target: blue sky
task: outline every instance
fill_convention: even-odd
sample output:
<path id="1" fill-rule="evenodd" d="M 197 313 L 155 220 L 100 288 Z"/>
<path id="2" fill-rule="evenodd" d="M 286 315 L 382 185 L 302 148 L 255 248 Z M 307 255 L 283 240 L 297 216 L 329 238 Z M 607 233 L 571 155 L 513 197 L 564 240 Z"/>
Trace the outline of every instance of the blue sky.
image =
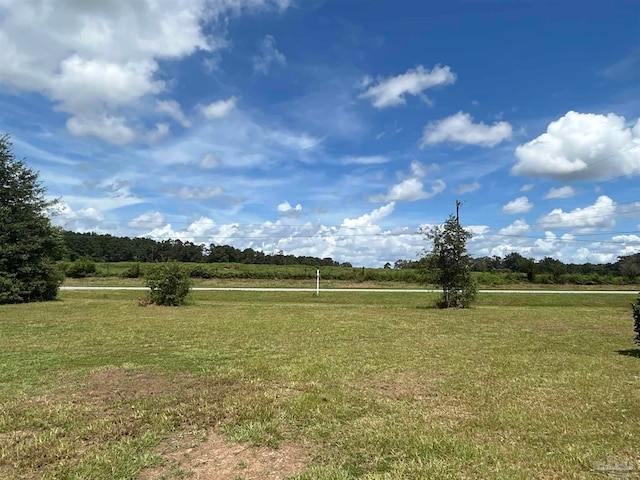
<path id="1" fill-rule="evenodd" d="M 461 221 L 475 234 L 468 246 L 473 255 L 505 255 L 513 251 L 538 259 L 549 255 L 567 262 L 606 262 L 640 250 L 640 6 L 637 1 L 477 1 L 335 0 L 134 0 L 128 1 L 0 0 L 0 131 L 11 134 L 16 155 L 38 170 L 50 197 L 61 199 L 52 222 L 68 229 L 161 239 L 170 238 L 332 258 L 357 265 L 378 266 L 400 259 L 415 259 L 427 245 L 417 230 L 444 221 L 462 200 Z"/>

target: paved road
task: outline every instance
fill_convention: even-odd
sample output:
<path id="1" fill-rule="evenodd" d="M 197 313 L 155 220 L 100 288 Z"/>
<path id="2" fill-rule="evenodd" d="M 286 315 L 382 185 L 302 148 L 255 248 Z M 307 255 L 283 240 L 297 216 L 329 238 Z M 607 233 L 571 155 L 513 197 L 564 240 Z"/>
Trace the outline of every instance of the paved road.
<path id="1" fill-rule="evenodd" d="M 514 293 L 523 294 L 617 294 L 634 295 L 638 293 L 633 290 L 608 290 L 604 291 L 592 290 L 479 290 L 479 293 L 505 293 L 510 294 Z M 236 291 L 259 292 L 316 292 L 315 288 L 282 288 L 260 287 L 194 287 L 192 291 Z M 430 289 L 380 289 L 370 288 L 366 289 L 352 288 L 332 288 L 328 289 L 320 289 L 321 293 L 337 292 L 360 293 L 437 293 L 442 290 Z M 116 286 L 61 286 L 60 290 L 121 290 L 144 291 L 149 289 L 146 287 Z"/>

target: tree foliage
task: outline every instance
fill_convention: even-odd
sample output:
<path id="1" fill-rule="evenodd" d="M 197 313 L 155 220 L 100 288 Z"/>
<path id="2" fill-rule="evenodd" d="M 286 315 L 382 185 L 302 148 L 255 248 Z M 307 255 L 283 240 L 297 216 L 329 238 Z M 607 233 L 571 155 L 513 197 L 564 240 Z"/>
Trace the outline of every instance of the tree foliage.
<path id="1" fill-rule="evenodd" d="M 150 290 L 149 298 L 151 302 L 157 305 L 168 306 L 179 306 L 185 303 L 186 298 L 190 291 L 192 283 L 187 269 L 179 263 L 175 262 L 165 262 L 151 265 L 146 268 L 145 273 L 146 282 Z"/>
<path id="2" fill-rule="evenodd" d="M 446 308 L 455 307 L 466 308 L 474 301 L 477 294 L 477 288 L 471 276 L 470 259 L 466 249 L 466 242 L 473 236 L 470 232 L 461 227 L 457 218 L 451 215 L 442 226 L 435 226 L 423 232 L 433 245 L 431 250 L 426 252 L 423 258 L 423 268 L 428 281 L 437 285 L 442 288 L 443 292 L 438 304 L 439 308 Z"/>
<path id="3" fill-rule="evenodd" d="M 53 203 L 46 200 L 44 187 L 40 184 L 37 173 L 26 166 L 24 161 L 17 160 L 12 152 L 12 145 L 8 135 L 1 135 L 0 140 L 0 303 L 18 303 L 51 300 L 55 298 L 63 278 L 62 273 L 56 268 L 54 261 L 62 257 L 64 243 L 61 231 L 52 227 L 46 211 Z"/>

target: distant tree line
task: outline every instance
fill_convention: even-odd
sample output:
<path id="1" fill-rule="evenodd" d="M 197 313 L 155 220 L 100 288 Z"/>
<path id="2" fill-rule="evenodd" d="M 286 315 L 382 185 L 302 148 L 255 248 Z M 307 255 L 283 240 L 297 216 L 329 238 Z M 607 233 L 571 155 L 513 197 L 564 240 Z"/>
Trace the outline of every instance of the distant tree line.
<path id="1" fill-rule="evenodd" d="M 564 275 L 589 275 L 622 277 L 628 280 L 633 280 L 640 276 L 640 253 L 619 257 L 617 261 L 613 263 L 600 264 L 586 263 L 582 264 L 566 263 L 551 257 L 546 257 L 537 261 L 532 258 L 527 258 L 518 253 L 514 252 L 502 258 L 498 256 L 473 258 L 470 259 L 470 269 L 475 272 L 500 273 L 509 272 L 526 274 L 529 281 L 533 281 L 537 276 L 544 275 L 551 278 L 555 283 Z M 414 261 L 399 259 L 394 264 L 394 269 L 421 269 L 420 261 Z"/>
<path id="2" fill-rule="evenodd" d="M 203 244 L 197 244 L 188 241 L 174 240 L 157 241 L 149 238 L 132 238 L 93 233 L 79 233 L 65 230 L 64 235 L 68 253 L 68 259 L 73 261 L 79 258 L 87 257 L 97 262 L 153 262 L 173 260 L 183 262 L 206 263 L 231 263 L 277 265 L 335 266 L 353 267 L 350 262 L 340 263 L 328 257 L 324 258 L 305 256 L 285 255 L 282 251 L 269 253 L 249 248 L 241 250 L 232 246 L 211 244 L 207 247 Z M 503 257 L 488 257 L 470 258 L 470 269 L 475 272 L 492 273 L 512 272 L 526 275 L 529 281 L 547 278 L 552 282 L 557 283 L 561 277 L 569 275 L 595 275 L 603 277 L 623 277 L 628 280 L 633 280 L 640 275 L 640 253 L 621 257 L 615 263 L 597 264 L 589 263 L 581 264 L 565 263 L 549 256 L 537 261 L 514 252 Z M 393 265 L 393 269 L 420 269 L 421 265 L 420 260 L 415 261 L 399 259 Z M 392 267 L 389 262 L 386 267 Z"/>
<path id="3" fill-rule="evenodd" d="M 97 262 L 154 262 L 171 261 L 205 263 L 231 263 L 281 265 L 334 266 L 341 266 L 331 258 L 321 258 L 306 256 L 285 255 L 282 251 L 271 253 L 271 254 L 249 248 L 243 250 L 227 245 L 219 245 L 211 244 L 207 247 L 203 244 L 197 244 L 188 241 L 170 240 L 157 241 L 149 238 L 136 238 L 118 237 L 107 234 L 87 233 L 79 233 L 65 230 L 64 235 L 68 252 L 68 259 L 74 261 L 80 258 L 90 258 Z M 351 267 L 349 263 L 340 265 Z"/>

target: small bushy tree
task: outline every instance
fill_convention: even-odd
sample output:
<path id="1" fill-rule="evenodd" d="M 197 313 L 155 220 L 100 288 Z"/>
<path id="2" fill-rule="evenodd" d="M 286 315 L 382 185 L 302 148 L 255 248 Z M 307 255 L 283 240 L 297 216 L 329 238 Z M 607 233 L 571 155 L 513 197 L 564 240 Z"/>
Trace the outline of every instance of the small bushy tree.
<path id="1" fill-rule="evenodd" d="M 179 306 L 184 304 L 187 296 L 190 292 L 192 284 L 189 273 L 185 267 L 176 262 L 166 262 L 152 265 L 147 268 L 144 274 L 147 286 L 150 288 L 149 299 L 151 303 L 164 306 Z"/>
<path id="2" fill-rule="evenodd" d="M 66 276 L 73 278 L 83 278 L 95 274 L 97 270 L 96 262 L 90 257 L 85 256 L 77 259 L 72 263 L 68 267 L 66 271 Z"/>
<path id="3" fill-rule="evenodd" d="M 439 308 L 448 308 L 453 307 L 466 308 L 475 300 L 477 293 L 477 287 L 471 276 L 470 259 L 466 249 L 466 241 L 472 237 L 471 233 L 461 227 L 457 216 L 450 215 L 443 226 L 435 226 L 423 232 L 432 243 L 432 249 L 426 252 L 420 264 L 427 282 L 437 285 L 442 288 L 443 292 L 441 297 L 437 304 Z"/>
<path id="4" fill-rule="evenodd" d="M 0 304 L 51 300 L 55 298 L 64 276 L 54 263 L 61 258 L 64 251 L 64 243 L 61 231 L 51 225 L 47 212 L 54 202 L 45 199 L 45 190 L 39 181 L 37 173 L 26 166 L 25 162 L 16 159 L 12 152 L 12 146 L 8 135 L 0 135 Z"/>
<path id="5" fill-rule="evenodd" d="M 635 338 L 635 343 L 640 345 L 640 292 L 635 304 L 632 304 L 634 324 L 634 331 L 636 335 Z"/>

